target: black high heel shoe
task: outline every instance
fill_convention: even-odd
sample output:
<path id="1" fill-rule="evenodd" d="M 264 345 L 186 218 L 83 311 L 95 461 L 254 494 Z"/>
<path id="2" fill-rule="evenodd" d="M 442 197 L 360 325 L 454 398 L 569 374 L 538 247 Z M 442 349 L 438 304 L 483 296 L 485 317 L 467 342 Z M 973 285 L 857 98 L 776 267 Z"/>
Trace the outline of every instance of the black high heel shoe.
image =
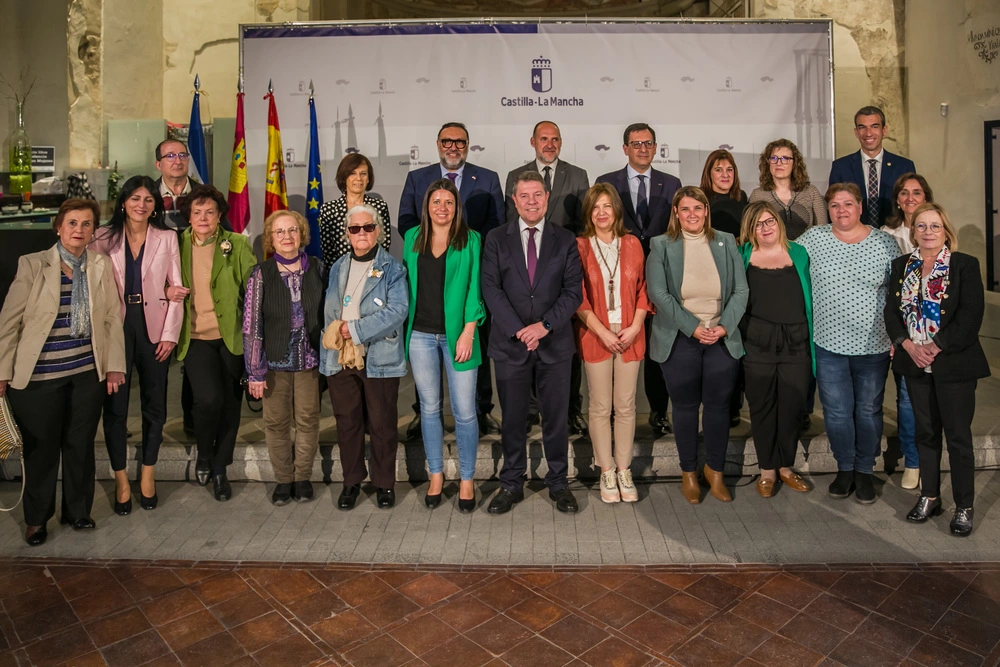
<path id="1" fill-rule="evenodd" d="M 154 493 L 151 497 L 145 497 L 140 491 L 140 505 L 143 510 L 151 510 L 156 509 L 158 501 L 158 494 Z"/>
<path id="2" fill-rule="evenodd" d="M 26 526 L 26 541 L 29 546 L 39 546 L 45 543 L 47 536 L 47 529 L 45 525 L 40 526 Z"/>
<path id="3" fill-rule="evenodd" d="M 131 495 L 125 502 L 120 502 L 115 499 L 114 506 L 114 511 L 117 515 L 122 516 L 126 516 L 130 514 L 132 510 L 132 499 Z"/>
<path id="4" fill-rule="evenodd" d="M 474 495 L 472 499 L 465 499 L 459 498 L 457 503 L 459 511 L 463 513 L 471 513 L 475 510 L 476 502 Z"/>

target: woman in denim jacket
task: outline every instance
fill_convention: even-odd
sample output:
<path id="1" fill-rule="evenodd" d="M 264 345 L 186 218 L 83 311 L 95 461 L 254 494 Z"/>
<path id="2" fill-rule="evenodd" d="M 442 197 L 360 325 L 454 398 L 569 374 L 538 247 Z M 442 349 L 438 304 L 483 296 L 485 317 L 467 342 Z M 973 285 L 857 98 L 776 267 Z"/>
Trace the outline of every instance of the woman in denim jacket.
<path id="1" fill-rule="evenodd" d="M 326 376 L 337 422 L 344 486 L 338 500 L 338 507 L 345 510 L 353 508 L 360 493 L 360 484 L 368 475 L 364 460 L 365 412 L 367 412 L 371 442 L 371 477 L 380 509 L 394 506 L 395 463 L 398 444 L 397 425 L 397 403 L 399 378 L 406 375 L 403 332 L 408 313 L 408 295 L 405 267 L 379 245 L 385 234 L 381 217 L 373 207 L 363 204 L 347 212 L 347 238 L 353 250 L 336 261 L 331 268 L 325 304 L 325 327 L 319 372 Z"/>

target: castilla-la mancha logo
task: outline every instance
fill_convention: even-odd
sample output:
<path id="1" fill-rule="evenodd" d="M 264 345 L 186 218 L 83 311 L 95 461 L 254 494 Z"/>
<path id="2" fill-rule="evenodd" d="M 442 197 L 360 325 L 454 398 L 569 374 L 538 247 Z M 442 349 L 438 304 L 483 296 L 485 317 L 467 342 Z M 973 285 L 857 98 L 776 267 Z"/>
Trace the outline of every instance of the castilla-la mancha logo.
<path id="1" fill-rule="evenodd" d="M 532 61 L 531 76 L 531 82 L 532 88 L 535 92 L 542 93 L 550 91 L 552 87 L 552 78 L 551 61 L 541 56 L 539 58 Z"/>

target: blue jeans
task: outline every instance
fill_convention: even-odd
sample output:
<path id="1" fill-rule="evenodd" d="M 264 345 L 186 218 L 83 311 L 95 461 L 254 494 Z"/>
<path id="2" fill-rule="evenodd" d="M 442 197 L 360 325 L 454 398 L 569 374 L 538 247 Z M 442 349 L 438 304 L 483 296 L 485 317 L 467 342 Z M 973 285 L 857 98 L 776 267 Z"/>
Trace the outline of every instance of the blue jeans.
<path id="1" fill-rule="evenodd" d="M 897 390 L 897 415 L 898 435 L 901 452 L 904 458 L 904 467 L 909 468 L 919 468 L 919 458 L 915 438 L 915 419 L 905 378 L 897 373 L 893 373 Z"/>
<path id="2" fill-rule="evenodd" d="M 476 389 L 478 369 L 456 371 L 445 335 L 412 331 L 409 345 L 409 358 L 420 405 L 422 438 L 430 474 L 443 473 L 442 375 L 442 362 L 447 376 L 452 412 L 455 420 L 461 480 L 473 480 L 479 436 L 476 406 Z"/>
<path id="3" fill-rule="evenodd" d="M 883 399 L 890 359 L 888 352 L 868 355 L 841 355 L 816 346 L 816 376 L 820 400 L 823 408 L 825 427 L 839 471 L 854 471 L 866 474 L 872 474 L 880 447 L 883 430 Z"/>

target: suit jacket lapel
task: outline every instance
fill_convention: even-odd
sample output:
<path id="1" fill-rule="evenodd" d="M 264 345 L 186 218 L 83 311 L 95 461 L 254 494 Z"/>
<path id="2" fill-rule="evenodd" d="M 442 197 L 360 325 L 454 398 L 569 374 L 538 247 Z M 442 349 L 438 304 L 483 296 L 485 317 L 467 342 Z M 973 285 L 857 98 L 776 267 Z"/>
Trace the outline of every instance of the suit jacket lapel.
<path id="1" fill-rule="evenodd" d="M 555 252 L 555 237 L 554 224 L 550 220 L 546 220 L 541 240 L 541 245 L 537 262 L 536 267 L 535 279 L 538 280 L 540 272 L 544 270 L 548 267 Z"/>
<path id="2" fill-rule="evenodd" d="M 52 249 L 46 256 L 48 265 L 42 271 L 45 287 L 51 303 L 55 304 L 56 311 L 58 311 L 60 298 L 61 286 L 61 277 L 62 273 L 61 262 L 57 249 L 54 245 Z"/>
<path id="3" fill-rule="evenodd" d="M 650 221 L 655 218 L 655 214 L 659 207 L 664 204 L 665 179 L 663 174 L 651 168 L 650 173 L 651 176 L 650 181 L 651 184 L 648 199 L 648 213 Z"/>
<path id="4" fill-rule="evenodd" d="M 552 176 L 551 194 L 554 196 L 562 193 L 567 183 L 568 175 L 568 170 L 565 163 L 560 160 L 558 164 L 557 169 L 553 171 Z"/>
<path id="5" fill-rule="evenodd" d="M 472 165 L 466 164 L 462 177 L 462 182 L 460 190 L 460 195 L 464 206 L 467 201 L 469 196 L 475 187 L 478 174 Z"/>
<path id="6" fill-rule="evenodd" d="M 851 173 L 853 174 L 857 183 L 861 184 L 861 191 L 863 202 L 867 197 L 867 177 L 862 168 L 862 154 L 860 150 L 853 154 L 850 164 Z"/>
<path id="7" fill-rule="evenodd" d="M 228 241 L 228 232 L 225 232 L 220 225 L 215 246 L 211 276 L 211 284 L 215 283 L 218 276 L 222 271 L 226 263 L 222 250 L 222 246 L 223 242 Z"/>
<path id="8" fill-rule="evenodd" d="M 643 229 L 643 227 L 639 222 L 631 198 L 630 190 L 628 181 L 627 168 L 618 171 L 618 180 L 616 184 L 616 188 L 619 194 L 626 212 L 626 219 L 632 221 L 637 229 Z"/>
<path id="9" fill-rule="evenodd" d="M 722 303 L 726 303 L 728 292 L 728 283 L 729 279 L 728 268 L 728 264 L 726 260 L 726 250 L 723 242 L 717 238 L 713 238 L 709 243 L 716 266 L 718 274 L 720 278 L 721 294 Z"/>
<path id="10" fill-rule="evenodd" d="M 884 151 L 883 162 L 879 186 L 880 198 L 890 198 L 892 190 L 895 184 L 896 168 L 892 165 L 898 156 L 892 154 L 888 151 Z"/>
<path id="11" fill-rule="evenodd" d="M 532 287 L 528 277 L 525 254 L 524 250 L 521 243 L 521 238 L 519 226 L 519 221 L 516 220 L 509 225 L 507 232 L 507 243 L 512 262 L 516 268 L 517 273 L 522 279 L 529 293 Z"/>
<path id="12" fill-rule="evenodd" d="M 679 294 L 681 286 L 683 282 L 684 268 L 684 246 L 682 237 L 672 241 L 667 245 L 666 252 L 668 267 L 675 288 Z"/>
<path id="13" fill-rule="evenodd" d="M 143 251 L 142 272 L 143 277 L 147 275 L 151 264 L 155 256 L 162 238 L 158 230 L 150 226 L 148 229 L 145 244 L 145 250 Z"/>

